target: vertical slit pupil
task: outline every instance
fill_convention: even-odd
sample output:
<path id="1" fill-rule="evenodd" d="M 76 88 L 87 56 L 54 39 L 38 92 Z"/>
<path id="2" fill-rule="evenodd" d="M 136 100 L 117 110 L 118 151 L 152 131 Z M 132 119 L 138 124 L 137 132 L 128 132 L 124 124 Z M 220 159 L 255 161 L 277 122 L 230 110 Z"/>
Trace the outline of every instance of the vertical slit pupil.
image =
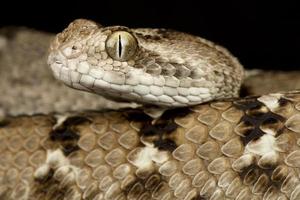
<path id="1" fill-rule="evenodd" d="M 121 58 L 122 52 L 122 48 L 121 35 L 119 35 L 118 42 L 118 47 L 119 45 L 118 52 L 119 58 Z"/>

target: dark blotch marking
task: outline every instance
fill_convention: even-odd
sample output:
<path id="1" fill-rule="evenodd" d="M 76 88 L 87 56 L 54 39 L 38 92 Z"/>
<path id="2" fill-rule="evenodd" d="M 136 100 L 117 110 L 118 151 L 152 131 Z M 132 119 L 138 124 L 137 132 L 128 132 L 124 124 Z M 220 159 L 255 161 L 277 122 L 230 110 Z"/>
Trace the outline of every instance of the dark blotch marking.
<path id="1" fill-rule="evenodd" d="M 282 106 L 283 107 L 287 105 L 289 101 L 290 100 L 285 99 L 281 97 L 278 101 L 279 106 L 281 107 Z"/>
<path id="2" fill-rule="evenodd" d="M 270 117 L 272 118 L 268 118 L 261 124 L 274 124 L 278 123 L 279 120 L 275 118 L 274 118 Z"/>
<path id="3" fill-rule="evenodd" d="M 57 141 L 61 143 L 63 147 L 63 152 L 65 156 L 66 156 L 80 148 L 77 145 L 77 141 L 79 140 L 80 136 L 77 131 L 76 126 L 84 123 L 91 123 L 91 121 L 87 118 L 79 116 L 74 116 L 67 118 L 61 125 L 50 132 L 50 140 L 55 141 Z"/>
<path id="4" fill-rule="evenodd" d="M 178 126 L 177 124 L 173 123 L 169 123 L 165 124 L 157 124 L 158 129 L 159 128 L 167 134 L 168 134 L 176 130 Z"/>
<path id="5" fill-rule="evenodd" d="M 252 126 L 255 128 L 247 130 L 244 134 L 244 137 L 241 137 L 241 141 L 242 141 L 244 145 L 248 144 L 249 142 L 253 140 L 257 140 L 266 133 L 260 130 L 259 125 L 260 122 L 246 115 L 244 115 L 241 120 L 242 121 L 244 121 L 244 123 L 250 125 L 248 126 Z"/>
<path id="6" fill-rule="evenodd" d="M 178 125 L 172 121 L 170 120 L 166 120 L 168 121 L 163 121 L 161 124 L 159 120 L 158 123 L 153 124 L 149 123 L 144 124 L 139 133 L 147 137 L 148 136 L 158 136 L 158 139 L 154 140 L 153 142 L 155 147 L 156 147 L 161 150 L 164 150 L 172 152 L 173 150 L 177 148 L 177 146 L 175 142 L 168 138 L 165 138 L 170 134 L 177 129 Z"/>
<path id="7" fill-rule="evenodd" d="M 172 151 L 177 148 L 176 142 L 171 139 L 171 135 L 179 126 L 174 122 L 174 118 L 179 117 L 183 117 L 189 114 L 192 111 L 188 108 L 176 108 L 174 109 L 166 110 L 161 117 L 155 120 L 146 114 L 141 110 L 137 110 L 129 109 L 124 112 L 124 117 L 130 121 L 141 122 L 142 126 L 139 132 L 141 136 L 149 137 L 156 136 L 152 141 L 155 147 L 161 150 Z"/>
<path id="8" fill-rule="evenodd" d="M 250 95 L 251 93 L 250 89 L 246 87 L 243 85 L 242 84 L 239 94 L 240 97 L 245 97 Z"/>
<path id="9" fill-rule="evenodd" d="M 187 107 L 183 107 L 181 108 L 177 108 L 168 110 L 167 109 L 161 117 L 162 120 L 175 119 L 173 118 L 180 117 L 184 117 L 190 113 L 191 113 L 191 110 Z"/>
<path id="10" fill-rule="evenodd" d="M 245 98 L 244 100 L 236 101 L 234 105 L 237 108 L 244 111 L 245 115 L 241 118 L 240 122 L 244 122 L 246 126 L 253 127 L 252 129 L 248 129 L 244 134 L 244 137 L 240 137 L 244 145 L 248 144 L 250 141 L 254 140 L 254 141 L 258 139 L 265 134 L 260 128 L 261 125 L 272 124 L 280 122 L 284 122 L 284 118 L 281 116 L 270 111 L 269 110 L 265 112 L 260 110 L 264 106 L 264 104 L 256 100 L 256 98 Z M 282 130 L 277 130 L 277 135 L 282 133 Z"/>
<path id="11" fill-rule="evenodd" d="M 239 109 L 245 111 L 255 109 L 257 109 L 263 106 L 264 106 L 264 104 L 256 100 L 258 99 L 254 98 L 244 98 L 244 99 L 236 101 L 234 105 Z"/>
<path id="12" fill-rule="evenodd" d="M 158 135 L 168 134 L 177 129 L 177 124 L 173 123 L 169 123 L 167 120 L 165 123 L 160 123 L 152 125 L 153 124 L 146 124 L 141 128 L 140 133 L 145 136 L 149 136 Z"/>
<path id="13" fill-rule="evenodd" d="M 265 107 L 266 109 L 266 107 L 258 105 L 256 106 L 258 107 L 254 107 L 246 111 L 246 114 L 249 116 L 256 117 L 260 117 L 264 115 L 265 114 L 266 114 Z M 264 111 L 263 109 L 264 109 L 265 109 Z"/>
<path id="14" fill-rule="evenodd" d="M 142 109 L 124 109 L 124 116 L 127 120 L 131 121 L 142 122 L 150 122 L 154 119 L 153 118 L 143 112 Z M 179 117 L 184 117 L 190 113 L 191 113 L 191 111 L 190 109 L 186 107 L 181 107 L 183 108 L 178 108 L 166 110 L 159 119 L 160 120 L 174 120 L 174 118 Z"/>
<path id="15" fill-rule="evenodd" d="M 241 121 L 245 122 L 245 124 L 248 124 L 254 128 L 247 131 L 244 135 L 246 137 L 241 137 L 241 139 L 244 145 L 248 144 L 250 141 L 259 139 L 259 138 L 265 134 L 260 128 L 261 125 L 270 124 L 277 123 L 275 122 L 282 121 L 280 122 L 284 121 L 283 117 L 269 111 L 270 112 L 265 113 L 261 115 L 254 116 L 244 115 L 241 119 Z M 277 130 L 277 135 L 281 134 L 283 130 L 281 129 L 279 130 Z"/>
<path id="16" fill-rule="evenodd" d="M 128 121 L 143 122 L 149 122 L 153 119 L 151 117 L 146 114 L 142 111 L 137 109 L 127 109 L 129 110 L 125 110 L 124 115 L 124 116 Z"/>
<path id="17" fill-rule="evenodd" d="M 157 128 L 155 126 L 148 124 L 146 124 L 141 128 L 140 133 L 145 136 L 150 136 L 158 134 Z"/>
<path id="18" fill-rule="evenodd" d="M 3 128 L 9 125 L 10 124 L 10 120 L 6 119 L 4 119 L 0 121 L 0 128 Z"/>
<path id="19" fill-rule="evenodd" d="M 56 129 L 50 133 L 50 139 L 54 141 L 63 141 L 74 140 L 78 140 L 80 136 L 78 134 L 68 127 L 61 127 L 57 129 Z"/>
<path id="20" fill-rule="evenodd" d="M 157 148 L 161 150 L 171 151 L 171 152 L 175 150 L 177 147 L 176 143 L 170 139 L 164 139 L 155 141 L 154 142 L 155 147 L 159 147 Z"/>
<path id="21" fill-rule="evenodd" d="M 75 151 L 79 150 L 79 147 L 76 145 L 71 144 L 67 144 L 65 145 L 64 146 L 64 150 L 63 148 L 64 155 L 68 155 Z"/>
<path id="22" fill-rule="evenodd" d="M 78 125 L 88 122 L 90 123 L 91 122 L 90 119 L 86 118 L 87 117 L 77 116 L 74 116 L 67 118 L 63 123 L 62 125 L 65 126 L 71 126 Z"/>
<path id="23" fill-rule="evenodd" d="M 282 122 L 285 119 L 280 120 L 275 118 L 269 118 L 265 120 L 262 124 L 262 126 L 267 126 L 271 129 L 276 130 L 276 136 L 277 136 L 283 133 L 285 127 L 284 126 Z"/>
<path id="24" fill-rule="evenodd" d="M 241 136 L 241 139 L 244 145 L 248 144 L 249 142 L 253 140 L 256 140 L 265 134 L 258 128 L 257 130 L 256 126 L 253 121 L 249 116 L 245 115 L 241 118 L 240 122 L 241 121 L 244 122 L 245 126 L 248 127 L 254 127 L 247 129 L 244 133 L 242 138 Z"/>

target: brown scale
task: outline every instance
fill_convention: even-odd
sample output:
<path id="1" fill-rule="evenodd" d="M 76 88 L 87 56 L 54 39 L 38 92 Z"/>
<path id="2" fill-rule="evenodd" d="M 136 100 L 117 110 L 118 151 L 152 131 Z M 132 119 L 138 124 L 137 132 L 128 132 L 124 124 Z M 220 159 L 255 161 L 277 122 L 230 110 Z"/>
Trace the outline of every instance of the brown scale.
<path id="1" fill-rule="evenodd" d="M 166 111 L 159 119 L 154 120 L 140 110 L 128 109 L 117 111 L 77 113 L 61 118 L 50 115 L 23 116 L 3 119 L 0 124 L 0 199 L 141 199 L 238 199 L 299 199 L 300 195 L 300 148 L 299 143 L 300 123 L 299 102 L 300 94 L 296 92 L 278 97 L 269 96 L 239 100 L 213 102 L 189 108 L 180 108 Z M 266 136 L 274 140 L 274 144 L 264 143 Z M 265 152 L 263 147 L 273 150 L 272 152 Z"/>
<path id="2" fill-rule="evenodd" d="M 98 28 L 98 25 L 95 23 L 88 20 L 84 20 L 85 24 L 85 26 L 82 26 L 82 20 L 76 20 L 66 28 L 63 32 L 58 35 L 58 43 L 67 42 L 75 38 L 88 36 L 89 35 L 95 30 Z"/>

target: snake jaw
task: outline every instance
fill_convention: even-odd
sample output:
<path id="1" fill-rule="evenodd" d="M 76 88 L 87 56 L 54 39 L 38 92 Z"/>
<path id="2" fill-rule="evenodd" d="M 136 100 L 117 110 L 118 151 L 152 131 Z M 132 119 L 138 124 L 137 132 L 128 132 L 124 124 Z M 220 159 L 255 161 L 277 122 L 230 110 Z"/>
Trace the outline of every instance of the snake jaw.
<path id="1" fill-rule="evenodd" d="M 243 73 L 242 67 L 237 60 L 227 50 L 201 38 L 182 33 L 172 32 L 162 29 L 131 29 L 122 26 L 100 27 L 94 22 L 86 20 L 77 20 L 72 23 L 61 33 L 57 35 L 51 46 L 48 62 L 56 78 L 60 80 L 70 87 L 95 93 L 110 99 L 115 99 L 165 107 L 182 107 L 201 103 L 216 99 L 238 96 L 239 89 L 242 81 Z M 109 45 L 109 53 L 105 44 L 109 41 L 113 45 Z M 135 51 L 123 52 L 133 47 Z M 119 58 L 114 59 L 116 52 Z"/>

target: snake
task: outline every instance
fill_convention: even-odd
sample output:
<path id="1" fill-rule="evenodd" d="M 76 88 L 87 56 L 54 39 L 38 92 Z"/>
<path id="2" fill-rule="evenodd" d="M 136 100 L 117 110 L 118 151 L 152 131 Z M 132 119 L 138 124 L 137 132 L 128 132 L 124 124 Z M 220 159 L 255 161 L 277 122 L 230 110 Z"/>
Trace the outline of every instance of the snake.
<path id="1" fill-rule="evenodd" d="M 166 29 L 149 29 L 145 28 L 133 29 L 122 26 L 105 27 L 90 20 L 79 19 L 74 21 L 61 33 L 57 34 L 50 46 L 48 63 L 55 77 L 69 87 L 87 92 L 94 93 L 118 102 L 134 102 L 142 106 L 135 108 L 123 108 L 119 110 L 95 110 L 65 113 L 58 113 L 9 116 L 0 121 L 0 199 L 88 200 L 122 200 L 130 199 L 145 200 L 156 199 L 209 200 L 230 199 L 273 200 L 300 199 L 300 182 L 299 178 L 300 166 L 300 91 L 289 91 L 242 98 L 238 97 L 245 72 L 238 60 L 225 48 L 197 36 Z M 149 108 L 163 111 L 158 115 L 154 115 Z"/>

